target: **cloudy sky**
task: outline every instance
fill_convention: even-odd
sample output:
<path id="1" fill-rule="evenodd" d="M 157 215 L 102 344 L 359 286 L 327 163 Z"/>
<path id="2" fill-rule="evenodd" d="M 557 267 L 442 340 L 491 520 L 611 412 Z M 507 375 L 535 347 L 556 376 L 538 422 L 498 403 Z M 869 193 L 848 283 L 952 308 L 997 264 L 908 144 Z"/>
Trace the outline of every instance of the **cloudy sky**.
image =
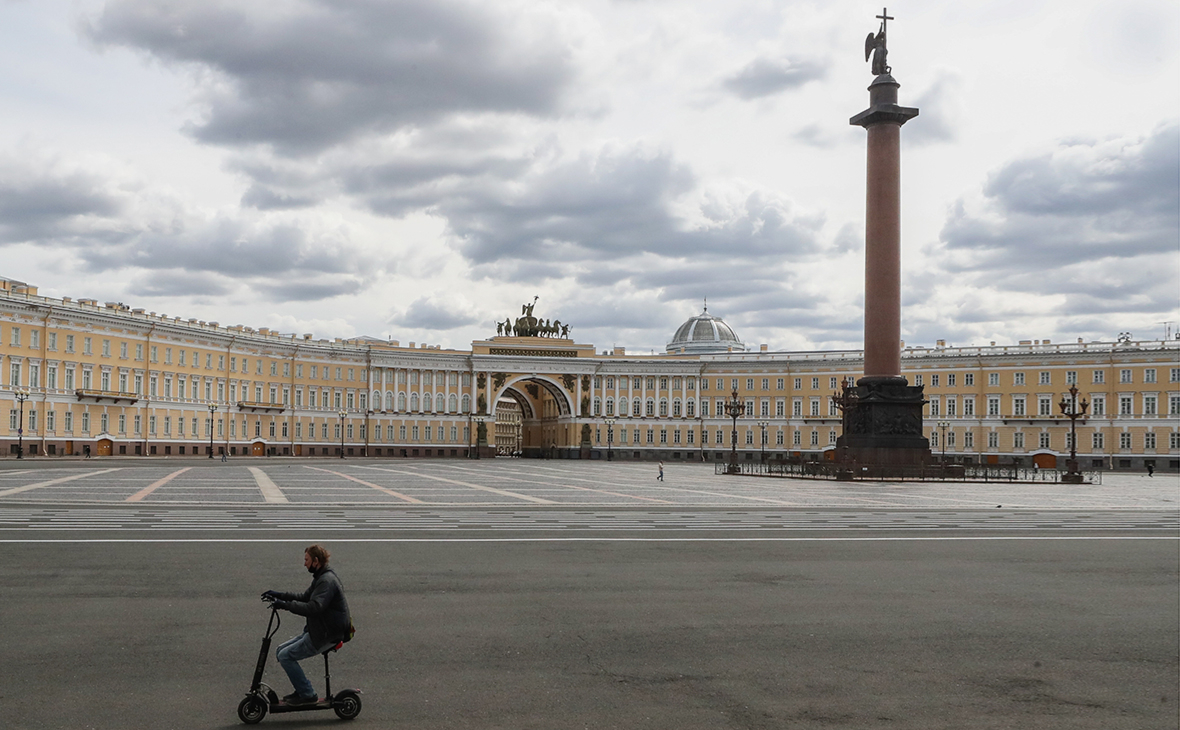
<path id="1" fill-rule="evenodd" d="M 193 0 L 0 0 L 0 276 L 38 284 L 43 294 L 119 301 L 158 312 L 325 337 L 365 335 L 465 347 L 538 295 L 536 314 L 570 323 L 577 341 L 660 351 L 676 327 L 708 302 L 749 343 L 779 349 L 860 347 L 862 324 L 865 133 L 847 120 L 868 105 L 864 37 L 877 28 L 880 6 L 856 1 L 629 0 L 572 2 L 516 0 Z M 969 0 L 891 4 L 890 60 L 903 103 L 922 110 L 903 130 L 904 334 L 909 344 L 1001 342 L 1162 336 L 1164 320 L 1180 321 L 1180 7 L 1172 0 Z"/>

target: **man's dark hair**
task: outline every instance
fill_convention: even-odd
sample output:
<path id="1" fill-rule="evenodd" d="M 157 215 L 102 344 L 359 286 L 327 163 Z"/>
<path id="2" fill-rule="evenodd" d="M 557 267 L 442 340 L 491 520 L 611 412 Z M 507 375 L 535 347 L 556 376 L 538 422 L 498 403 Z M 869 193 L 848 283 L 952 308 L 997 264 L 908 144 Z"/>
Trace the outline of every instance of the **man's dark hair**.
<path id="1" fill-rule="evenodd" d="M 305 553 L 309 555 L 314 560 L 318 560 L 320 566 L 322 567 L 327 565 L 330 557 L 330 553 L 327 548 L 317 543 L 311 545 L 305 549 Z"/>

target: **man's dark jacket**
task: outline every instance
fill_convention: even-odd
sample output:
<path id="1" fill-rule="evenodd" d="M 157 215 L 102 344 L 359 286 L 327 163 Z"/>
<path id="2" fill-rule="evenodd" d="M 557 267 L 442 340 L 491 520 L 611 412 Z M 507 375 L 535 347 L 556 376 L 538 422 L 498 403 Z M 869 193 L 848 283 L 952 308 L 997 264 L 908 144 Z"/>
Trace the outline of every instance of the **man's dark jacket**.
<path id="1" fill-rule="evenodd" d="M 303 594 L 282 593 L 277 596 L 277 606 L 306 617 L 305 632 L 309 634 L 313 644 L 318 647 L 349 639 L 350 615 L 340 579 L 330 567 L 325 566 L 314 573 L 311 585 Z"/>

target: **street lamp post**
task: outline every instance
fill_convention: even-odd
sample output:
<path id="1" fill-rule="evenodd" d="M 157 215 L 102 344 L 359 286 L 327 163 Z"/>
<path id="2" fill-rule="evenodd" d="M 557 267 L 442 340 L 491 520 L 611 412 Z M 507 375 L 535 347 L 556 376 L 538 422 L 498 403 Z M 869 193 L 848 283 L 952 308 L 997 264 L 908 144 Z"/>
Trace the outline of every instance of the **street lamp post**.
<path id="1" fill-rule="evenodd" d="M 18 440 L 17 459 L 23 459 L 23 409 L 24 403 L 31 395 L 26 391 L 18 391 L 13 395 L 19 404 Z"/>
<path id="2" fill-rule="evenodd" d="M 338 413 L 340 420 L 340 458 L 344 460 L 345 428 L 345 419 L 347 416 L 347 412 L 343 410 Z"/>
<path id="3" fill-rule="evenodd" d="M 608 436 L 607 440 L 608 446 L 608 462 L 613 460 L 612 444 L 613 442 L 613 426 L 616 421 L 614 418 L 606 418 L 604 421 L 608 428 Z"/>
<path id="4" fill-rule="evenodd" d="M 760 461 L 765 463 L 766 457 L 765 449 L 767 441 L 766 434 L 766 429 L 770 424 L 766 421 L 759 421 L 758 424 L 761 430 L 761 448 Z"/>
<path id="5" fill-rule="evenodd" d="M 736 447 L 737 445 L 737 429 L 736 427 L 737 419 L 745 413 L 745 405 L 739 398 L 736 386 L 732 392 L 731 399 L 725 403 L 725 409 L 726 415 L 732 418 L 733 422 L 731 437 L 731 453 L 729 469 L 729 473 L 738 473 L 740 469 L 737 459 Z"/>
<path id="6" fill-rule="evenodd" d="M 1084 418 L 1090 403 L 1084 399 L 1079 402 L 1077 398 L 1078 390 L 1075 384 L 1070 386 L 1068 398 L 1064 397 L 1058 404 L 1063 415 L 1071 420 L 1070 445 L 1070 457 L 1067 463 L 1067 472 L 1062 477 L 1062 483 L 1083 484 L 1083 478 L 1078 468 L 1076 453 L 1076 423 L 1078 418 Z"/>
<path id="7" fill-rule="evenodd" d="M 210 413 L 209 426 L 209 451 L 208 458 L 213 460 L 213 444 L 214 422 L 215 413 L 218 407 L 216 404 L 211 404 L 207 407 Z"/>
<path id="8" fill-rule="evenodd" d="M 363 427 L 364 443 L 362 446 L 362 451 L 361 456 L 367 458 L 368 456 L 368 450 L 371 427 L 371 417 L 375 415 L 375 411 L 371 409 L 366 409 L 365 414 L 365 422 Z M 378 424 L 378 432 L 380 429 L 380 424 Z"/>
<path id="9" fill-rule="evenodd" d="M 476 430 L 475 459 L 482 459 L 481 455 L 480 436 L 481 431 L 486 434 L 485 427 L 484 424 L 488 417 L 481 415 L 477 415 L 472 418 L 477 423 Z M 483 437 L 486 443 L 486 435 Z"/>
<path id="10" fill-rule="evenodd" d="M 945 468 L 946 460 L 946 431 L 951 425 L 949 422 L 941 421 L 936 424 L 940 430 L 941 450 L 941 464 L 943 468 Z"/>

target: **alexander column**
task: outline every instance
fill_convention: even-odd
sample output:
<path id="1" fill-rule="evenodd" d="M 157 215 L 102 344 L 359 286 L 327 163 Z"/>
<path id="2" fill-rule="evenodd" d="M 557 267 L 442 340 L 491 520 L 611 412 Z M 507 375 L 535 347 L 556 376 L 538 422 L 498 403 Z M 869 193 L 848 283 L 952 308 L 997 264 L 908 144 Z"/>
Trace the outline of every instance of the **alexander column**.
<path id="1" fill-rule="evenodd" d="M 895 465 L 922 463 L 929 457 L 929 445 L 922 428 L 923 387 L 910 385 L 900 374 L 901 310 L 900 161 L 900 128 L 919 113 L 917 109 L 897 105 L 899 85 L 887 64 L 886 30 L 889 17 L 883 10 L 879 31 L 866 39 L 865 60 L 872 56 L 873 82 L 869 85 L 870 107 L 850 119 L 851 124 L 864 127 L 868 134 L 865 263 L 864 376 L 837 398 L 844 411 L 843 433 L 837 448 L 860 463 Z"/>

